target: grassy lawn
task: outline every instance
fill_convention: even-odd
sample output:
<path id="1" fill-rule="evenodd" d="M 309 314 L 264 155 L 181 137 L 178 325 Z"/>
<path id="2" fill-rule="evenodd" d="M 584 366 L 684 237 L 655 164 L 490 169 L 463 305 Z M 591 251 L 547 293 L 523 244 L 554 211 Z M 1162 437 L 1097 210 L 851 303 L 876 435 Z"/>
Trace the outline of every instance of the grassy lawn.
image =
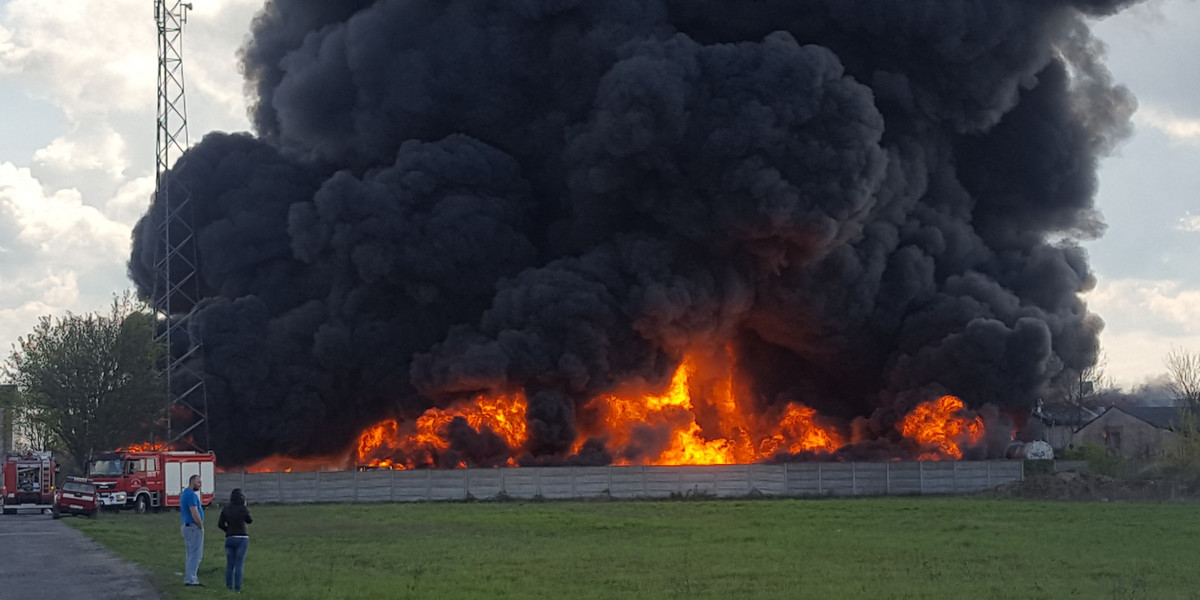
<path id="1" fill-rule="evenodd" d="M 1191 503 L 1053 503 L 965 498 L 880 498 L 876 499 L 637 502 L 465 503 L 363 505 L 250 506 L 254 518 L 242 597 L 290 599 L 391 598 L 567 599 L 660 598 L 849 599 L 853 598 L 974 599 L 983 598 L 1200 599 L 1200 569 L 1196 569 L 1196 540 L 1200 538 L 1200 505 Z M 167 599 L 225 596 L 223 536 L 215 526 L 218 511 L 207 512 L 205 554 L 200 573 L 203 589 L 182 587 L 183 547 L 177 512 L 140 516 L 127 513 L 67 521 L 125 558 L 141 564 Z"/>

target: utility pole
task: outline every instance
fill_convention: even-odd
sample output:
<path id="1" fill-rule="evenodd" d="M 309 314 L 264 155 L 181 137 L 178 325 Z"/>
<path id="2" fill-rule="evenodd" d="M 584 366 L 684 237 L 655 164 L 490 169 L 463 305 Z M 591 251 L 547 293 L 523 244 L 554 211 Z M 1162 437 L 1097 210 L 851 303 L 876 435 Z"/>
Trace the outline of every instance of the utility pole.
<path id="1" fill-rule="evenodd" d="M 171 175 L 171 168 L 178 170 L 182 165 L 181 157 L 188 144 L 186 107 L 182 56 L 183 44 L 182 29 L 192 4 L 174 0 L 155 0 L 154 11 L 158 34 L 158 67 L 156 201 L 164 208 L 155 257 L 155 279 L 152 302 L 153 308 L 163 321 L 158 340 L 165 350 L 167 379 L 166 433 L 163 447 L 186 445 L 201 451 L 208 450 L 207 397 L 202 373 L 196 369 L 195 362 L 200 358 L 201 340 L 190 326 L 195 308 L 201 297 L 189 190 Z"/>

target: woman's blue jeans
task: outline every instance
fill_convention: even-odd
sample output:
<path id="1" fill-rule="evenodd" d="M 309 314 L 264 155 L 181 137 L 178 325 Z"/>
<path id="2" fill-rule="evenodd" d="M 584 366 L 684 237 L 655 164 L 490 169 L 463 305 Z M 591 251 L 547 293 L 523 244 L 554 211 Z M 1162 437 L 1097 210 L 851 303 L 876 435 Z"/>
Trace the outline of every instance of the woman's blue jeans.
<path id="1" fill-rule="evenodd" d="M 248 550 L 249 538 L 244 536 L 232 536 L 225 539 L 225 548 L 227 561 L 226 565 L 225 578 L 227 588 L 233 590 L 240 591 L 242 586 L 244 561 Z"/>

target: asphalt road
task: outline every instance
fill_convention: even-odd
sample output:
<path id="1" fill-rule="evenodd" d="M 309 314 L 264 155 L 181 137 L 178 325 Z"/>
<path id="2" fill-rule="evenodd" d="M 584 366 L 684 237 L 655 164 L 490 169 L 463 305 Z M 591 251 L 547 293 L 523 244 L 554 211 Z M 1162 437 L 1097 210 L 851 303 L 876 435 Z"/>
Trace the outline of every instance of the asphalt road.
<path id="1" fill-rule="evenodd" d="M 55 521 L 47 514 L 24 512 L 14 515 L 0 515 L 0 598 L 15 600 L 46 600 L 54 598 L 86 598 L 90 600 L 159 600 L 159 596 L 136 565 L 123 561 L 86 536 L 61 521 Z"/>

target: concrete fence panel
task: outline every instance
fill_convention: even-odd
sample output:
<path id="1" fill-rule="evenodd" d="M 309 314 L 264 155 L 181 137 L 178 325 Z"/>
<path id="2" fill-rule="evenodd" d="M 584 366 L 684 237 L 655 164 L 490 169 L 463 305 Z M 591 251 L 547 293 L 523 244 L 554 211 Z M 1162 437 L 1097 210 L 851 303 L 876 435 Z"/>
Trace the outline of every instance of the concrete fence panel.
<path id="1" fill-rule="evenodd" d="M 783 496 L 787 494 L 787 486 L 786 471 L 778 465 L 753 464 L 747 466 L 747 494 L 761 494 L 767 496 Z M 738 495 L 734 493 L 730 495 Z"/>
<path id="2" fill-rule="evenodd" d="M 393 502 L 394 479 L 388 471 L 365 471 L 358 473 L 355 482 L 356 488 L 354 496 L 356 502 L 368 503 L 375 502 Z"/>
<path id="3" fill-rule="evenodd" d="M 600 497 L 611 493 L 611 484 L 609 476 L 610 467 L 572 467 L 575 481 L 575 497 L 581 498 Z"/>
<path id="4" fill-rule="evenodd" d="M 251 503 L 349 503 L 480 500 L 503 497 L 518 499 L 630 498 L 703 497 L 740 497 L 758 495 L 788 497 L 912 495 L 973 493 L 1025 478 L 1023 461 L 963 461 L 959 462 L 800 463 L 694 466 L 533 467 L 484 469 L 267 473 L 217 473 L 216 480 L 218 502 L 224 502 L 232 488 L 242 488 Z"/>

